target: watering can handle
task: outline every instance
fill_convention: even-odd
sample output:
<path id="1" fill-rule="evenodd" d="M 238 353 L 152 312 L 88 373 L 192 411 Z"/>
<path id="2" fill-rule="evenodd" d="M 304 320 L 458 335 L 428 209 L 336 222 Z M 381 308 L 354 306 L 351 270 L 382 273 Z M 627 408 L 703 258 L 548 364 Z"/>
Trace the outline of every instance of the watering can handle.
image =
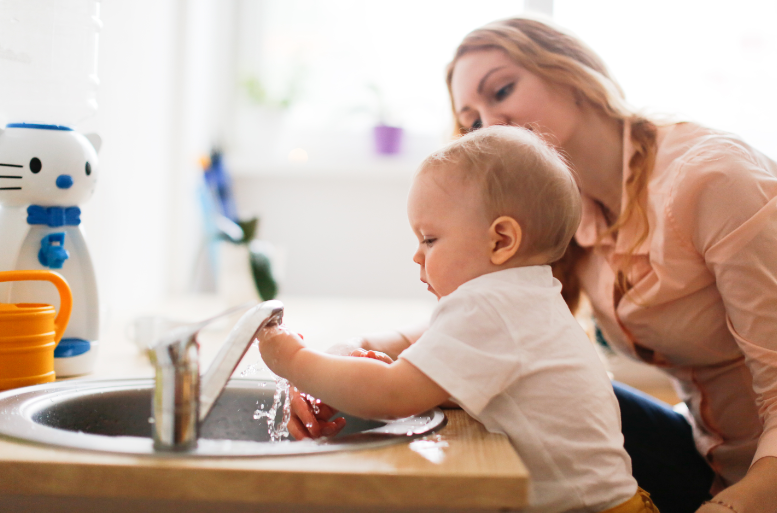
<path id="1" fill-rule="evenodd" d="M 0 282 L 21 281 L 49 281 L 57 288 L 60 298 L 60 308 L 54 321 L 55 329 L 55 340 L 57 345 L 61 339 L 68 324 L 72 308 L 72 296 L 70 288 L 65 279 L 57 273 L 43 270 L 20 270 L 18 271 L 9 271 L 0 273 Z"/>

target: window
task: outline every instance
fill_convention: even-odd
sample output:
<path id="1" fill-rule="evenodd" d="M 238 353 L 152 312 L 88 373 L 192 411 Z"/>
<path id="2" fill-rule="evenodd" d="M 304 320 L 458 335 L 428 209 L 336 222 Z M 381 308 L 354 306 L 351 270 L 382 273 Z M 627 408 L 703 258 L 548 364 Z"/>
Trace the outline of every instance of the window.
<path id="1" fill-rule="evenodd" d="M 777 114 L 777 98 L 773 93 L 777 78 L 777 34 L 773 28 L 777 16 L 777 2 L 766 0 L 742 0 L 735 3 L 728 0 L 656 0 L 649 2 L 609 0 L 555 0 L 554 17 L 557 22 L 575 33 L 598 53 L 623 88 L 629 101 L 649 113 L 670 115 L 699 122 L 711 127 L 736 133 L 772 158 L 777 158 L 777 129 L 773 120 Z"/>
<path id="2" fill-rule="evenodd" d="M 249 166 L 275 166 L 298 162 L 320 167 L 377 165 L 371 142 L 371 127 L 383 123 L 400 126 L 405 130 L 404 152 L 393 161 L 415 163 L 447 138 L 452 124 L 443 72 L 461 38 L 471 30 L 493 20 L 522 14 L 525 2 L 501 0 L 478 2 L 455 0 L 395 0 L 391 2 L 366 2 L 358 0 L 267 0 L 263 2 L 243 0 L 238 14 L 239 36 L 237 66 L 238 93 L 233 148 L 238 171 Z M 526 5 L 552 8 L 556 22 L 576 34 L 602 56 L 632 104 L 650 114 L 670 114 L 736 133 L 772 157 L 777 156 L 777 129 L 771 120 L 777 113 L 777 97 L 770 92 L 777 80 L 777 36 L 770 26 L 777 17 L 777 4 L 767 0 L 742 0 L 735 5 L 729 0 L 657 0 L 649 3 L 617 0 L 529 0 Z"/>
<path id="3" fill-rule="evenodd" d="M 370 162 L 373 158 L 370 141 L 371 127 L 381 123 L 399 126 L 405 129 L 405 155 L 408 161 L 421 158 L 447 138 L 451 130 L 451 116 L 444 79 L 445 67 L 462 37 L 471 30 L 496 19 L 519 15 L 524 11 L 521 0 L 491 0 L 484 2 L 453 0 L 394 0 L 390 2 L 366 2 L 359 0 L 284 0 L 264 2 L 243 2 L 239 16 L 239 28 L 237 126 L 235 137 L 239 161 L 265 165 L 309 158 L 309 164 L 313 165 L 347 156 L 350 162 Z"/>

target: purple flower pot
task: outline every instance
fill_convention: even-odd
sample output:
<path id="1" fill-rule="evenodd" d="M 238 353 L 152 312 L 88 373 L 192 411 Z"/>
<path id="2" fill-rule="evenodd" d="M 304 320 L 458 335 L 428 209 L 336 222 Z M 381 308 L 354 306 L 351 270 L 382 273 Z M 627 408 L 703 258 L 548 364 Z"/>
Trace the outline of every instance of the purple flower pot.
<path id="1" fill-rule="evenodd" d="M 384 125 L 377 125 L 373 129 L 376 153 L 384 155 L 391 155 L 399 153 L 403 131 L 403 128 Z"/>

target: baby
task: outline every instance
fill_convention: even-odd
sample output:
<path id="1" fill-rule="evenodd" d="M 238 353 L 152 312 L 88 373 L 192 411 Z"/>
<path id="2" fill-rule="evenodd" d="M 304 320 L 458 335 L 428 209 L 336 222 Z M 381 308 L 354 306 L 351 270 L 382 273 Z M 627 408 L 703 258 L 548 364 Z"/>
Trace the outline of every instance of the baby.
<path id="1" fill-rule="evenodd" d="M 260 352 L 269 369 L 335 408 L 363 418 L 399 418 L 421 413 L 451 398 L 489 430 L 506 434 L 530 471 L 532 486 L 531 512 L 602 511 L 617 507 L 617 512 L 657 511 L 631 475 L 631 462 L 623 447 L 618 404 L 608 377 L 592 345 L 562 299 L 559 282 L 553 278 L 549 264 L 562 256 L 581 219 L 581 197 L 574 177 L 557 153 L 526 129 L 498 126 L 471 132 L 428 157 L 417 172 L 409 194 L 408 218 L 419 243 L 413 260 L 420 265 L 421 279 L 439 300 L 427 331 L 390 363 L 390 359 L 358 358 L 321 353 L 306 349 L 300 337 L 282 326 L 266 329 L 260 336 Z"/>

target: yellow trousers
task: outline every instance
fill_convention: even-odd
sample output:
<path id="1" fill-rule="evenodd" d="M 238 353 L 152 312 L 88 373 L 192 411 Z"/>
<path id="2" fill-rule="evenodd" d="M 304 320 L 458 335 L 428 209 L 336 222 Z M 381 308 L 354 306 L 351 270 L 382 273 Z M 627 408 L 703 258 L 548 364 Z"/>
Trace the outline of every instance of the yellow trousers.
<path id="1" fill-rule="evenodd" d="M 640 488 L 638 488 L 637 493 L 632 498 L 621 504 L 603 511 L 599 513 L 659 513 L 659 511 L 650 498 L 650 494 Z"/>

